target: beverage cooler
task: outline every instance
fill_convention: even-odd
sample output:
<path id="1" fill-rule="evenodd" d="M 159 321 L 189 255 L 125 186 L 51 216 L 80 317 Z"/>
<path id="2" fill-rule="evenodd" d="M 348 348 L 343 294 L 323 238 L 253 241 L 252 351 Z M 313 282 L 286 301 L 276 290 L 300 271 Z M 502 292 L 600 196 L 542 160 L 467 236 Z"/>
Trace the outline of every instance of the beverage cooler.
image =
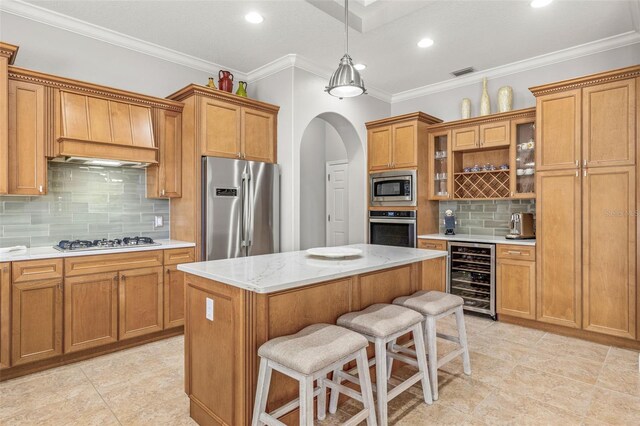
<path id="1" fill-rule="evenodd" d="M 488 244 L 449 242 L 449 277 L 447 285 L 447 292 L 463 297 L 465 310 L 488 315 L 495 320 L 496 316 L 495 261 L 495 244 Z"/>

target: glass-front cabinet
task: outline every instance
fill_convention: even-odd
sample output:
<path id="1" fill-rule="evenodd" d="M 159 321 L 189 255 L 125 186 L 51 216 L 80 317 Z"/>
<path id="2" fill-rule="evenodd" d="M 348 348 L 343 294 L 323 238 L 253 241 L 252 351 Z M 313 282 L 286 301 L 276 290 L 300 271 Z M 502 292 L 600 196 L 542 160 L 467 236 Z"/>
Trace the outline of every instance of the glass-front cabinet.
<path id="1" fill-rule="evenodd" d="M 535 198 L 535 151 L 536 147 L 535 134 L 535 117 L 512 120 L 512 126 L 511 133 L 512 137 L 511 156 L 511 198 Z"/>
<path id="2" fill-rule="evenodd" d="M 429 148 L 428 152 L 429 158 L 429 167 L 428 171 L 431 175 L 429 181 L 429 199 L 434 200 L 446 200 L 452 198 L 452 182 L 451 169 L 452 165 L 451 152 L 451 132 L 447 130 L 443 131 L 437 131 L 429 134 Z"/>

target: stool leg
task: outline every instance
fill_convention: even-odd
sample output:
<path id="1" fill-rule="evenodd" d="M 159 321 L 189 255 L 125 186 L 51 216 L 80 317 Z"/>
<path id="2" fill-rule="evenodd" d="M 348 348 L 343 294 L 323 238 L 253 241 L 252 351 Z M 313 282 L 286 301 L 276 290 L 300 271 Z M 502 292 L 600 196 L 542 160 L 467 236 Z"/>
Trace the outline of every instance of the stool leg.
<path id="1" fill-rule="evenodd" d="M 299 384 L 299 394 L 300 400 L 299 412 L 300 426 L 313 426 L 314 422 L 313 409 L 313 397 L 314 389 L 312 376 L 306 376 L 308 377 L 301 378 Z"/>
<path id="2" fill-rule="evenodd" d="M 329 412 L 334 415 L 337 411 L 338 400 L 340 393 L 337 389 L 330 389 L 330 397 Z M 338 370 L 333 370 L 332 381 L 337 384 L 341 384 L 342 380 L 338 376 Z"/>
<path id="3" fill-rule="evenodd" d="M 434 401 L 438 399 L 438 362 L 436 325 L 436 321 L 435 317 L 427 316 L 426 321 L 426 328 L 425 332 L 427 341 L 428 353 L 428 365 L 432 390 L 433 399 Z"/>
<path id="4" fill-rule="evenodd" d="M 258 378 L 257 387 L 257 391 L 255 399 L 252 423 L 252 426 L 260 426 L 265 425 L 259 419 L 261 414 L 265 412 L 268 396 L 270 384 L 272 370 L 268 363 L 268 359 L 261 358 Z"/>
<path id="5" fill-rule="evenodd" d="M 387 384 L 386 345 L 383 339 L 376 339 L 375 344 L 376 374 L 377 405 L 378 407 L 378 424 L 381 426 L 386 426 L 388 421 L 387 404 L 388 406 L 387 393 Z"/>
<path id="6" fill-rule="evenodd" d="M 393 363 L 394 359 L 391 357 L 387 355 L 386 359 L 387 361 L 387 380 L 391 379 Z M 397 339 L 395 339 L 390 342 L 387 343 L 387 351 L 390 352 L 392 351 L 393 347 L 396 343 Z"/>
<path id="7" fill-rule="evenodd" d="M 356 359 L 359 379 L 364 408 L 369 410 L 369 415 L 367 418 L 367 426 L 376 426 L 376 410 L 373 399 L 372 389 L 368 363 L 368 357 L 366 348 L 361 350 Z"/>
<path id="8" fill-rule="evenodd" d="M 428 376 L 429 372 L 427 364 L 422 325 L 419 322 L 413 329 L 413 334 L 415 342 L 416 355 L 420 373 L 422 376 L 421 382 L 422 386 L 424 399 L 427 404 L 432 404 L 433 402 L 432 392 L 429 378 Z"/>
<path id="9" fill-rule="evenodd" d="M 467 337 L 466 332 L 466 328 L 464 318 L 463 307 L 456 308 L 455 314 L 459 337 L 460 343 L 464 351 L 463 354 L 463 370 L 466 375 L 470 375 L 471 373 L 470 358 L 469 354 Z"/>
<path id="10" fill-rule="evenodd" d="M 324 420 L 326 416 L 326 384 L 325 386 L 326 375 L 325 377 L 321 377 L 317 379 L 318 386 L 320 387 L 320 392 L 317 398 L 317 416 L 319 420 Z"/>

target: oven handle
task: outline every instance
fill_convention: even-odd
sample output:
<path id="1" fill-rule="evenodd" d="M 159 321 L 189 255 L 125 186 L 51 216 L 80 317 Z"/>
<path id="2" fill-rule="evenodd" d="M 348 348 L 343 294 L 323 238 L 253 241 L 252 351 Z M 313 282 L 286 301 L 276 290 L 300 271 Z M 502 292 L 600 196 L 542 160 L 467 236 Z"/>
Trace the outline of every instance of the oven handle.
<path id="1" fill-rule="evenodd" d="M 371 223 L 382 223 L 401 224 L 415 224 L 417 220 L 413 219 L 369 219 L 370 224 Z"/>

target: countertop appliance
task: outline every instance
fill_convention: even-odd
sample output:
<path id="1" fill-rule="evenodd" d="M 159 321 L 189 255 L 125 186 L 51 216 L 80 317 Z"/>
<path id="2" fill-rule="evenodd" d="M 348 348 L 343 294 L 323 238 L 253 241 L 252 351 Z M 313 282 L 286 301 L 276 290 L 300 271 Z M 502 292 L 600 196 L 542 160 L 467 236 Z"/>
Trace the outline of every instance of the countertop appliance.
<path id="1" fill-rule="evenodd" d="M 416 247 L 417 234 L 416 219 L 416 211 L 369 211 L 369 243 L 374 244 L 404 247 Z"/>
<path id="2" fill-rule="evenodd" d="M 416 170 L 404 170 L 402 171 L 391 171 L 375 173 L 370 173 L 370 206 L 416 206 L 417 199 L 416 182 Z"/>
<path id="3" fill-rule="evenodd" d="M 279 231 L 280 220 L 279 211 L 279 168 L 277 164 L 212 157 L 202 157 L 202 261 L 241 257 L 279 252 Z"/>
<path id="4" fill-rule="evenodd" d="M 124 248 L 143 246 L 159 246 L 160 244 L 153 241 L 153 239 L 149 237 L 137 237 L 125 237 L 121 239 L 81 240 L 61 240 L 54 248 L 63 252 L 77 251 L 98 250 Z"/>
<path id="5" fill-rule="evenodd" d="M 513 213 L 511 216 L 509 234 L 505 235 L 507 239 L 534 239 L 535 237 L 533 213 Z"/>
<path id="6" fill-rule="evenodd" d="M 496 316 L 495 259 L 495 244 L 449 242 L 449 271 L 447 283 L 447 292 L 463 297 L 465 310 L 471 311 L 488 315 L 495 320 Z"/>

